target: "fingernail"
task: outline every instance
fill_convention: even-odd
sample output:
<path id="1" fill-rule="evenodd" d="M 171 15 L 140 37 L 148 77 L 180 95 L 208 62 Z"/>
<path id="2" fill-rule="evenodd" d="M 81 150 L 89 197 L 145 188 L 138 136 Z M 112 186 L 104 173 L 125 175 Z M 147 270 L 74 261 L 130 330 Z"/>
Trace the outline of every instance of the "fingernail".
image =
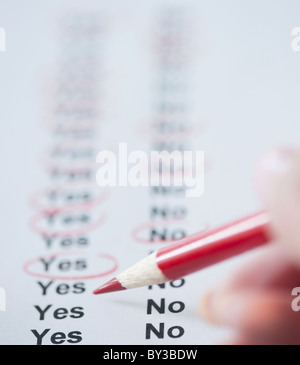
<path id="1" fill-rule="evenodd" d="M 214 324 L 234 324 L 237 319 L 243 313 L 244 304 L 240 296 L 236 295 L 221 294 L 217 294 L 214 292 L 209 292 L 204 296 L 200 302 L 199 311 L 202 316 L 208 321 Z"/>
<path id="2" fill-rule="evenodd" d="M 295 150 L 291 148 L 276 148 L 278 149 L 273 149 L 263 155 L 260 161 L 257 166 L 255 173 L 255 185 L 260 198 L 264 201 L 266 201 L 269 195 L 269 190 L 274 180 L 283 175 L 288 171 L 291 166 L 293 161 L 296 154 Z"/>
<path id="3" fill-rule="evenodd" d="M 198 310 L 200 315 L 208 321 L 214 323 L 214 317 L 212 308 L 212 298 L 213 294 L 212 292 L 208 292 L 200 299 Z"/>

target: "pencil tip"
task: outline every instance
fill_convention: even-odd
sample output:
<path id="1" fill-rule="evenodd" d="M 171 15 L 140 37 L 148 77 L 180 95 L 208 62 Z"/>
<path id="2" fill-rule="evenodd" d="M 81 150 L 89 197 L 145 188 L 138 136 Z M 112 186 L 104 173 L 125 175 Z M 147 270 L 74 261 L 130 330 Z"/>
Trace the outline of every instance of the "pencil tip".
<path id="1" fill-rule="evenodd" d="M 116 291 L 124 290 L 127 288 L 124 288 L 116 278 L 114 278 L 104 284 L 93 291 L 94 294 L 101 294 Z"/>

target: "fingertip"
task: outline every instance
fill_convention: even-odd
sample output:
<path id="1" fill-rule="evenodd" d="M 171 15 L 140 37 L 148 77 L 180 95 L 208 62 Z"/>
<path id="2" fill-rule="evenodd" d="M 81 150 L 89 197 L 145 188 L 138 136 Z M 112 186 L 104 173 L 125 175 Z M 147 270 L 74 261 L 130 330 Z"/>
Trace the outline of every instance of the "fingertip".
<path id="1" fill-rule="evenodd" d="M 296 263 L 299 268 L 300 264 L 300 247 L 299 243 L 300 237 L 300 223 L 299 219 L 300 215 L 300 151 L 294 151 L 292 163 L 288 171 L 274 182 L 272 188 L 272 194 L 268 202 L 267 208 L 268 208 L 271 220 L 271 227 L 275 239 L 283 251 L 283 252 L 291 261 Z"/>
<path id="2" fill-rule="evenodd" d="M 290 260 L 300 266 L 300 247 L 299 243 L 300 237 L 300 226 L 299 222 L 300 210 L 300 150 L 295 148 L 277 148 L 269 151 L 263 155 L 257 166 L 254 177 L 256 189 L 260 198 L 265 206 L 270 215 L 270 227 L 272 235 L 281 248 L 284 255 Z"/>
<path id="3" fill-rule="evenodd" d="M 224 325 L 231 325 L 234 323 L 236 316 L 240 314 L 238 312 L 240 311 L 239 307 L 240 305 L 239 294 L 234 293 L 215 290 L 208 292 L 204 295 L 200 301 L 198 308 L 200 315 L 209 322 L 213 324 Z"/>
<path id="4" fill-rule="evenodd" d="M 288 172 L 291 167 L 294 160 L 296 154 L 296 150 L 291 148 L 274 148 L 263 154 L 256 167 L 254 175 L 254 181 L 257 192 L 259 197 L 264 204 L 268 204 L 269 199 L 271 198 L 272 186 L 274 185 L 274 181 L 276 180 Z"/>
<path id="5" fill-rule="evenodd" d="M 199 311 L 202 316 L 211 323 L 234 328 L 245 333 L 253 334 L 254 333 L 269 332 L 278 327 L 278 323 L 282 325 L 284 318 L 288 318 L 290 310 L 289 304 L 287 300 L 286 294 L 279 291 L 256 289 L 241 290 L 224 292 L 217 293 L 215 292 L 208 292 L 202 299 L 199 304 Z M 284 310 L 288 311 L 286 314 Z"/>

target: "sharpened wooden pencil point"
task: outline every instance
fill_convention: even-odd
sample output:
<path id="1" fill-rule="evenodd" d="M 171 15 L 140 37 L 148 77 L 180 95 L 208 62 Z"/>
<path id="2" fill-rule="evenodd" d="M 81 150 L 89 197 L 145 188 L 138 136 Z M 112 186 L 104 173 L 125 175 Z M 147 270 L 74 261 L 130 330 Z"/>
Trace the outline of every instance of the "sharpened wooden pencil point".
<path id="1" fill-rule="evenodd" d="M 265 212 L 259 212 L 225 225 L 208 231 L 204 231 L 188 236 L 173 244 L 163 247 L 157 251 L 155 251 L 118 275 L 110 281 L 94 291 L 95 294 L 141 287 L 144 286 L 158 284 L 171 280 L 175 280 L 212 265 L 257 247 L 268 243 L 271 238 L 269 227 L 269 218 Z"/>
<path id="2" fill-rule="evenodd" d="M 126 288 L 124 288 L 116 278 L 114 278 L 109 281 L 93 291 L 94 294 L 101 294 L 115 291 L 126 290 Z"/>

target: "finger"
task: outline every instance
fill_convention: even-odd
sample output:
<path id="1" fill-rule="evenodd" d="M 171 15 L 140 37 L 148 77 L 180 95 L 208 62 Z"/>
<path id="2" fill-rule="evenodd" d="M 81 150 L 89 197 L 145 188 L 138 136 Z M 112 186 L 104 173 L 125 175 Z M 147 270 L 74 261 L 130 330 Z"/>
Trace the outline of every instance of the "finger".
<path id="1" fill-rule="evenodd" d="M 274 148 L 264 154 L 257 165 L 254 174 L 254 179 L 255 187 L 257 191 L 258 195 L 263 203 L 267 205 L 269 201 L 271 193 L 271 188 L 275 181 L 279 178 L 286 174 L 290 169 L 298 152 L 296 149 L 290 148 Z"/>
<path id="2" fill-rule="evenodd" d="M 199 306 L 200 314 L 209 321 L 213 323 L 234 327 L 248 334 L 255 333 L 262 333 L 266 336 L 271 333 L 276 329 L 286 327 L 287 333 L 292 333 L 294 324 L 299 322 L 298 318 L 291 308 L 291 303 L 293 298 L 291 294 L 293 288 L 299 285 L 300 279 L 300 270 L 291 265 L 288 260 L 282 258 L 281 250 L 271 245 L 266 247 L 254 258 L 242 266 L 240 269 L 236 270 L 210 292 L 201 299 Z"/>
<path id="3" fill-rule="evenodd" d="M 280 150 L 266 154 L 259 165 L 256 175 L 256 182 L 258 183 L 259 189 L 270 215 L 271 223 L 271 227 L 274 236 L 291 260 L 296 263 L 300 268 L 300 150 L 289 150 Z"/>
<path id="4" fill-rule="evenodd" d="M 219 296 L 216 292 L 207 294 L 201 304 L 201 309 L 202 315 L 212 323 L 232 327 L 248 338 L 250 342 L 257 342 L 261 343 L 265 341 L 275 343 L 295 341 L 300 341 L 300 319 L 298 312 L 294 312 L 291 307 L 291 298 L 286 296 L 286 293 L 278 290 L 265 291 L 258 291 L 254 290 L 246 290 Z"/>
<path id="5" fill-rule="evenodd" d="M 282 248 L 271 243 L 267 246 L 263 247 L 257 251 L 254 257 L 240 265 L 240 266 L 227 275 L 226 279 L 217 285 L 216 290 L 219 292 L 223 292 L 243 290 L 247 288 L 256 288 L 279 287 L 283 289 L 286 288 L 290 292 L 292 287 L 299 286 L 300 280 L 300 270 L 295 265 L 290 263 L 289 259 L 282 253 Z"/>
<path id="6" fill-rule="evenodd" d="M 254 342 L 253 339 L 250 338 L 241 334 L 236 334 L 236 335 L 219 343 L 219 345 L 244 345 L 242 346 L 249 345 L 254 345 L 258 344 Z"/>

